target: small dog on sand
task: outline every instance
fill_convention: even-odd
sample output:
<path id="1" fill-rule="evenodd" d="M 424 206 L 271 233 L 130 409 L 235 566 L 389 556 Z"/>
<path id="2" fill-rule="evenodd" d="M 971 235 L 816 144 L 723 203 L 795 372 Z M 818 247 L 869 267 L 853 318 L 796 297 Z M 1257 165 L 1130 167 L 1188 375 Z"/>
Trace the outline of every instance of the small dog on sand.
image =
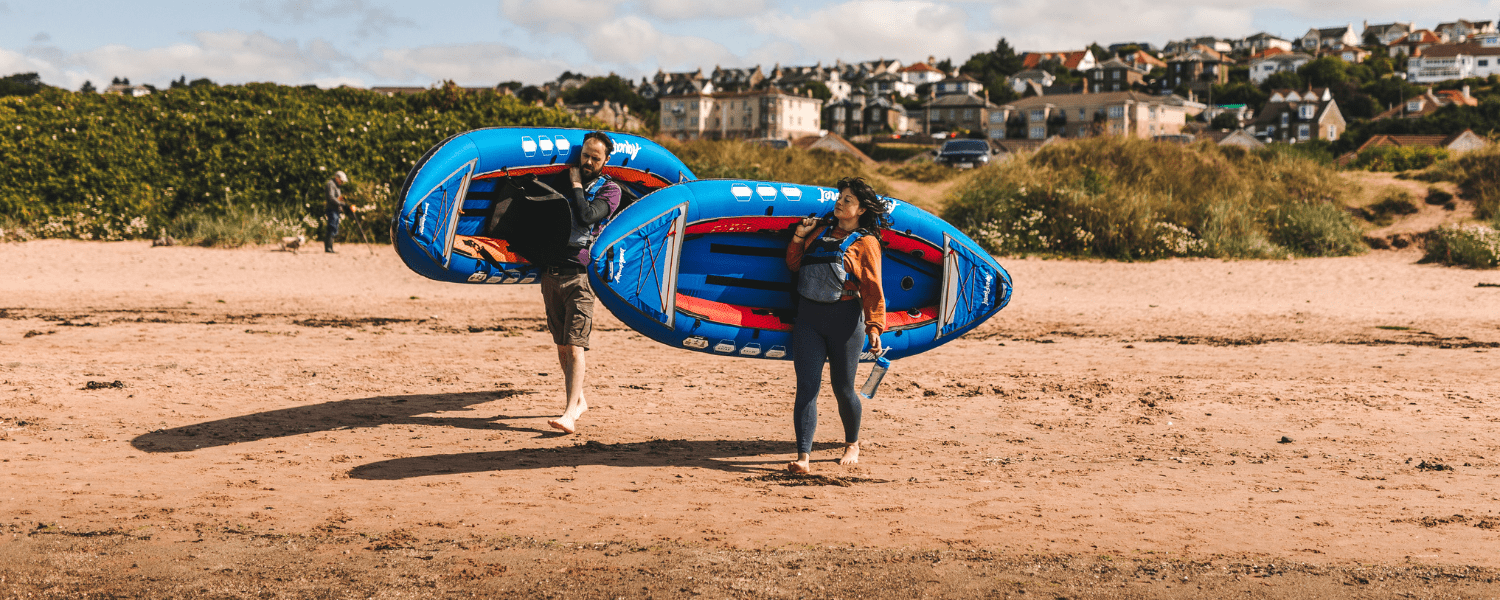
<path id="1" fill-rule="evenodd" d="M 304 235 L 300 235 L 293 237 L 281 237 L 281 250 L 296 253 L 301 245 L 305 243 L 306 239 Z"/>

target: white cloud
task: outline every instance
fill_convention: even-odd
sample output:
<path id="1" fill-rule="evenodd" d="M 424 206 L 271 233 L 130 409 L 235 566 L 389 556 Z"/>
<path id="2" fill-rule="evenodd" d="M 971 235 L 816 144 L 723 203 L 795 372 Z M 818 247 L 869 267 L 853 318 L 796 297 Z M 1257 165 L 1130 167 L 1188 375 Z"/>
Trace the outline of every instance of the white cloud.
<path id="1" fill-rule="evenodd" d="M 597 25 L 614 19 L 617 7 L 624 0 L 502 0 L 500 8 L 502 16 L 514 23 L 529 29 L 536 25 L 549 33 L 562 33 L 575 34 L 587 26 Z"/>
<path id="2" fill-rule="evenodd" d="M 665 20 L 683 20 L 711 18 L 715 19 L 745 17 L 766 11 L 767 4 L 765 0 L 643 0 L 641 4 L 645 12 L 651 16 Z"/>
<path id="3" fill-rule="evenodd" d="M 380 79 L 375 83 L 408 82 L 430 83 L 450 79 L 462 85 L 492 86 L 502 81 L 517 80 L 528 83 L 536 83 L 553 80 L 562 72 L 572 66 L 561 60 L 527 57 L 513 47 L 497 44 L 464 44 L 460 45 L 384 50 L 377 59 L 364 62 L 364 68 Z"/>
<path id="4" fill-rule="evenodd" d="M 601 24 L 586 35 L 583 41 L 593 59 L 599 62 L 622 66 L 656 65 L 668 70 L 692 69 L 700 66 L 710 70 L 714 64 L 734 64 L 739 60 L 723 44 L 706 38 L 691 36 L 675 36 L 662 33 L 651 23 L 637 16 L 629 15 Z M 635 69 L 623 69 L 628 73 Z"/>
<path id="5" fill-rule="evenodd" d="M 1073 0 L 1064 11 L 1049 0 L 1015 0 L 991 9 L 991 20 L 1014 47 L 1029 51 L 1054 51 L 1081 48 L 1094 41 L 1104 45 L 1119 41 L 1149 41 L 1159 45 L 1169 39 L 1200 35 L 1241 36 L 1255 33 L 1252 27 L 1253 13 L 1246 5 L 1227 1 L 1180 3 L 1146 0 Z M 1089 19 L 1077 19 L 1078 14 L 1090 15 Z"/>
<path id="6" fill-rule="evenodd" d="M 390 8 L 383 5 L 373 5 L 363 0 L 284 0 L 274 3 L 246 0 L 241 5 L 254 11 L 270 22 L 283 24 L 298 23 L 315 20 L 325 24 L 329 28 L 343 27 L 345 23 L 354 22 L 354 34 L 361 38 L 384 36 L 392 27 L 410 27 L 416 25 L 413 20 L 396 15 Z"/>
<path id="7" fill-rule="evenodd" d="M 802 17 L 779 13 L 750 19 L 758 32 L 796 43 L 813 56 L 822 57 L 825 62 L 832 58 L 854 61 L 883 57 L 913 60 L 931 55 L 948 56 L 961 60 L 979 49 L 993 45 L 993 40 L 970 31 L 967 26 L 969 18 L 965 11 L 954 6 L 925 0 L 853 0 L 814 11 Z M 1070 8 L 1060 13 L 1075 21 L 1080 13 Z"/>
<path id="8" fill-rule="evenodd" d="M 105 80 L 117 75 L 127 76 L 137 83 L 170 81 L 185 73 L 190 78 L 207 77 L 221 83 L 237 83 L 251 81 L 272 81 L 291 84 L 307 82 L 317 77 L 335 76 L 350 64 L 350 60 L 325 42 L 315 41 L 304 45 L 292 40 L 278 40 L 263 34 L 227 30 L 215 32 L 201 32 L 194 35 L 196 44 L 177 44 L 159 48 L 136 49 L 121 45 L 108 45 L 74 55 L 70 59 Z"/>

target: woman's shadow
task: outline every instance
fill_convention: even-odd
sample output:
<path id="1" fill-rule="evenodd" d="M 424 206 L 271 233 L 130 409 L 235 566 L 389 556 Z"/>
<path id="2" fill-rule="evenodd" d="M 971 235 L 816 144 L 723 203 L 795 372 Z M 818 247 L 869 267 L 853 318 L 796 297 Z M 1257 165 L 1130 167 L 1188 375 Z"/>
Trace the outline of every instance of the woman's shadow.
<path id="1" fill-rule="evenodd" d="M 328 431 L 396 425 L 446 426 L 489 431 L 531 432 L 547 439 L 565 435 L 555 430 L 511 426 L 501 421 L 508 419 L 538 419 L 544 416 L 419 416 L 456 411 L 526 393 L 518 390 L 368 397 L 268 411 L 148 432 L 131 440 L 132 447 L 150 453 L 188 452 L 242 443 Z M 628 467 L 655 466 L 691 466 L 738 472 L 761 472 L 786 462 L 787 442 L 758 440 L 660 440 L 607 444 L 594 441 L 552 448 L 530 448 L 398 458 L 357 466 L 349 472 L 351 478 L 369 480 L 393 480 L 447 474 L 601 465 Z M 839 444 L 816 444 L 819 449 L 837 448 Z M 760 456 L 781 454 L 775 459 Z"/>

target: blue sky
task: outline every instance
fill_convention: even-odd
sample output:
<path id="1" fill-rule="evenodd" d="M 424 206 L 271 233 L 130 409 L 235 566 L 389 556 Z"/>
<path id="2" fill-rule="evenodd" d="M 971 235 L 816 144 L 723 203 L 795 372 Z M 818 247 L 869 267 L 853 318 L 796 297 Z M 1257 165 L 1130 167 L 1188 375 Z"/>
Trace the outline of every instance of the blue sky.
<path id="1" fill-rule="evenodd" d="M 1019 50 L 1075 50 L 1091 42 L 1148 41 L 1159 45 L 1169 40 L 1198 35 L 1241 36 L 1264 31 L 1290 38 L 1312 27 L 1413 20 L 1421 28 L 1460 18 L 1483 20 L 1500 18 L 1500 0 L 1071 0 L 932 1 L 926 0 L 426 0 L 417 3 L 376 0 L 156 0 L 152 1 L 0 0 L 0 74 L 37 71 L 47 83 L 75 89 L 87 79 L 98 85 L 118 76 L 161 86 L 181 75 L 224 83 L 271 81 L 288 84 L 427 85 L 447 78 L 476 87 L 510 79 L 539 84 L 566 70 L 595 74 L 615 73 L 634 78 L 664 70 L 824 62 L 895 58 L 910 62 L 932 56 L 960 61 L 1005 37 Z"/>

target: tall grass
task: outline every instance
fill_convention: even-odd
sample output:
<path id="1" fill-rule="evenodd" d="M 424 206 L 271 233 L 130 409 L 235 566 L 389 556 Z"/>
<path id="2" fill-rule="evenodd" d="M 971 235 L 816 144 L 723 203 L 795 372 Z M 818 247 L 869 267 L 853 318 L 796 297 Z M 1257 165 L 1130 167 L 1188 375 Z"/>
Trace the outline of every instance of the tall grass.
<path id="1" fill-rule="evenodd" d="M 737 140 L 700 140 L 688 142 L 664 141 L 664 146 L 676 155 L 701 179 L 743 179 L 784 182 L 807 185 L 832 186 L 841 178 L 853 176 L 865 176 L 878 193 L 890 193 L 883 182 L 870 177 L 871 171 L 863 162 L 851 155 L 818 149 L 811 150 L 794 147 L 779 149 Z"/>
<path id="2" fill-rule="evenodd" d="M 1121 137 L 1102 137 L 1050 145 L 1027 157 L 1018 157 L 982 171 L 956 189 L 943 215 L 994 252 L 1005 254 L 1037 253 L 1135 260 L 1179 256 L 1246 258 L 1356 254 L 1364 250 L 1355 221 L 1341 209 L 1348 184 L 1320 160 L 1274 149 L 1255 151 L 1204 143 L 1184 147 Z"/>
<path id="3" fill-rule="evenodd" d="M 1471 151 L 1455 157 L 1440 161 L 1414 178 L 1430 182 L 1447 181 L 1457 183 L 1463 196 L 1476 204 L 1475 216 L 1482 220 L 1494 220 L 1500 217 L 1500 144 L 1491 144 L 1482 149 Z"/>
<path id="4" fill-rule="evenodd" d="M 164 231 L 184 244 L 212 247 L 235 247 L 275 243 L 282 238 L 317 231 L 317 223 L 312 217 L 292 210 L 240 204 L 215 213 L 200 210 L 189 213 L 173 221 Z"/>

